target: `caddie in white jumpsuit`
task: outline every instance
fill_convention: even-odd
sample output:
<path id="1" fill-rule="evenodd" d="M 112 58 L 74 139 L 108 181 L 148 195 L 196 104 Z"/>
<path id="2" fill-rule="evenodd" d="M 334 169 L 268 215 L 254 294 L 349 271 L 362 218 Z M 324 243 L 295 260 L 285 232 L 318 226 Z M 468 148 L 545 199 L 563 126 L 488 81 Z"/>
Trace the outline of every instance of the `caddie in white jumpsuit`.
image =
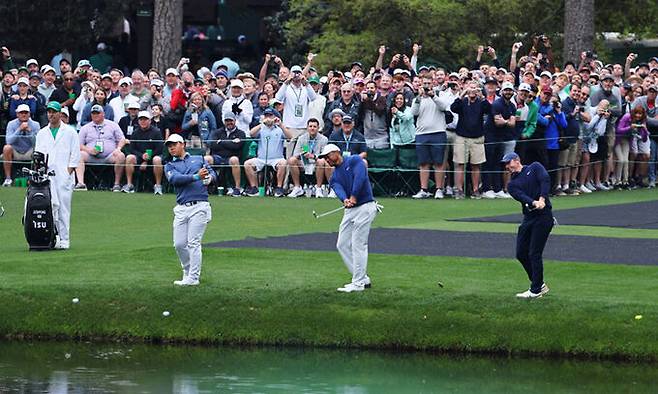
<path id="1" fill-rule="evenodd" d="M 78 135 L 73 127 L 61 121 L 61 107 L 60 103 L 52 101 L 47 104 L 47 113 L 49 124 L 40 130 L 36 136 L 35 151 L 47 155 L 47 162 L 48 170 L 54 170 L 55 176 L 50 179 L 51 200 L 53 211 L 53 218 L 58 234 L 58 239 L 55 245 L 55 249 L 69 249 L 70 245 L 69 233 L 71 212 L 71 202 L 74 184 L 74 172 L 80 160 L 80 152 Z"/>
<path id="2" fill-rule="evenodd" d="M 319 156 L 326 159 L 327 163 L 335 168 L 329 184 L 345 207 L 343 219 L 340 225 L 337 243 L 337 248 L 345 264 L 352 276 L 352 281 L 336 290 L 347 293 L 361 291 L 372 286 L 367 274 L 369 230 L 378 210 L 377 204 L 374 199 L 365 164 L 361 156 L 344 154 L 335 144 L 327 144 Z"/>
<path id="3" fill-rule="evenodd" d="M 179 134 L 172 134 L 165 142 L 172 159 L 165 167 L 165 173 L 168 180 L 176 189 L 177 195 L 177 204 L 174 208 L 173 232 L 174 246 L 180 261 L 183 271 L 183 279 L 174 281 L 174 285 L 185 286 L 198 286 L 202 262 L 202 250 L 201 243 L 207 224 L 211 219 L 211 207 L 208 201 L 208 194 L 206 185 L 217 179 L 217 175 L 201 156 L 191 156 L 185 150 L 185 142 Z"/>

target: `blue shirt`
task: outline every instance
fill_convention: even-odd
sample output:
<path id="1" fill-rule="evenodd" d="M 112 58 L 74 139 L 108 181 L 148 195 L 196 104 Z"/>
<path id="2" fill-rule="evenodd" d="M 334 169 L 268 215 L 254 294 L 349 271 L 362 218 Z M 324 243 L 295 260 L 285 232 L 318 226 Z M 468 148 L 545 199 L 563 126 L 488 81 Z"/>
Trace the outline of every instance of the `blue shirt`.
<path id="1" fill-rule="evenodd" d="M 34 147 L 36 136 L 40 129 L 40 124 L 29 118 L 27 119 L 28 126 L 28 131 L 24 132 L 18 130 L 21 123 L 18 119 L 11 120 L 7 125 L 6 132 L 6 143 L 19 153 L 24 154 Z"/>
<path id="2" fill-rule="evenodd" d="M 269 127 L 263 124 L 259 130 L 258 133 L 259 140 L 257 157 L 262 160 L 271 161 L 269 160 L 285 158 L 283 152 L 285 135 L 283 131 L 280 127 L 275 125 L 271 127 Z"/>
<path id="3" fill-rule="evenodd" d="M 368 176 L 367 169 L 361 157 L 355 155 L 346 157 L 340 165 L 336 167 L 330 180 L 330 185 L 336 194 L 338 198 L 342 201 L 352 196 L 356 197 L 356 207 L 369 202 L 374 201 L 372 190 Z"/>
<path id="4" fill-rule="evenodd" d="M 179 204 L 196 201 L 208 201 L 208 194 L 207 189 L 197 174 L 202 167 L 208 168 L 209 174 L 213 177 L 213 181 L 217 179 L 217 175 L 213 169 L 205 162 L 202 156 L 192 156 L 188 152 L 183 159 L 175 157 L 165 165 L 165 172 L 167 179 L 176 189 L 177 196 L 176 201 Z"/>
<path id="5" fill-rule="evenodd" d="M 508 191 L 513 198 L 522 204 L 523 214 L 527 217 L 536 217 L 545 214 L 551 214 L 552 206 L 549 198 L 550 184 L 550 178 L 545 168 L 539 162 L 535 162 L 529 165 L 523 166 L 520 172 L 513 174 L 508 185 Z M 528 206 L 532 208 L 532 203 L 541 197 L 544 197 L 546 205 L 544 209 L 529 210 Z"/>
<path id="6" fill-rule="evenodd" d="M 335 144 L 343 152 L 348 152 L 352 155 L 358 155 L 363 152 L 367 152 L 367 147 L 365 137 L 359 132 L 353 129 L 349 137 L 346 137 L 341 128 L 338 132 L 333 132 L 329 137 L 329 143 Z"/>
<path id="7" fill-rule="evenodd" d="M 558 128 L 558 124 L 563 129 L 567 127 L 567 121 L 564 112 L 556 113 L 551 103 L 541 103 L 541 101 L 536 101 L 539 106 L 539 110 L 537 118 L 537 125 L 545 128 L 544 138 L 546 139 L 546 148 L 550 150 L 558 150 L 559 148 L 558 138 L 560 133 Z M 552 116 L 548 119 L 544 118 L 547 115 Z"/>

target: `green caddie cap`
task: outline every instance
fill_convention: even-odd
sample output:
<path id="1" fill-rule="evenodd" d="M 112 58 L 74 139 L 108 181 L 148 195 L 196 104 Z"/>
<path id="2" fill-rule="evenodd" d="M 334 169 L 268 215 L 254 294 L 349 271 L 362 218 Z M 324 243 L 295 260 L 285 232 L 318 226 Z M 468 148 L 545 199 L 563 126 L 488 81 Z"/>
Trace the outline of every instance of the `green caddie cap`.
<path id="1" fill-rule="evenodd" d="M 57 112 L 61 112 L 62 108 L 60 103 L 55 101 L 52 101 L 47 104 L 47 110 L 52 110 Z"/>

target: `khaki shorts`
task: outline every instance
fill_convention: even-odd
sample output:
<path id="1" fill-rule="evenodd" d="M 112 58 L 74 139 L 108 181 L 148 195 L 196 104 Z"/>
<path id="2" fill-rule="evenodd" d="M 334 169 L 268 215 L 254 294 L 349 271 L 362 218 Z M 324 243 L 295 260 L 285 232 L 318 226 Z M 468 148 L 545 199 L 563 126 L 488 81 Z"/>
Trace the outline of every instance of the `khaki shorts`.
<path id="1" fill-rule="evenodd" d="M 579 151 L 578 143 L 571 143 L 567 149 L 560 151 L 558 162 L 558 167 L 576 167 L 578 163 L 578 157 Z"/>
<path id="2" fill-rule="evenodd" d="M 607 140 L 608 147 L 607 152 L 607 153 L 609 157 L 612 153 L 614 149 L 615 141 L 616 137 L 615 132 L 615 128 L 613 127 L 607 129 L 605 136 Z"/>
<path id="3" fill-rule="evenodd" d="M 32 161 L 33 149 L 28 150 L 27 152 L 23 153 L 17 152 L 14 148 L 13 153 L 13 159 L 11 160 L 20 161 Z M 2 154 L 0 154 L 0 159 L 4 159 Z"/>
<path id="4" fill-rule="evenodd" d="M 470 164 L 480 164 L 486 162 L 484 143 L 484 136 L 476 138 L 467 138 L 457 135 L 455 138 L 453 153 L 453 162 L 460 164 L 464 164 L 466 161 L 464 156 L 467 154 Z"/>

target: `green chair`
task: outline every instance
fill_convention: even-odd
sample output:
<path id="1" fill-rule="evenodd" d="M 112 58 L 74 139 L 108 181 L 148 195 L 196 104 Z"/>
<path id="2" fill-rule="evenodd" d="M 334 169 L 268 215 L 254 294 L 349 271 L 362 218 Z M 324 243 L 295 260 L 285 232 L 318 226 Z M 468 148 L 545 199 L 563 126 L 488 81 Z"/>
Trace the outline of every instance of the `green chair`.
<path id="1" fill-rule="evenodd" d="M 413 195 L 419 188 L 418 165 L 417 157 L 415 148 L 398 148 L 398 165 L 397 170 L 398 183 L 400 186 L 397 196 Z"/>
<path id="2" fill-rule="evenodd" d="M 367 156 L 369 177 L 373 185 L 373 193 L 376 195 L 382 195 L 389 196 L 394 195 L 397 188 L 397 180 L 395 175 L 396 159 L 396 153 L 394 149 L 370 149 Z"/>

